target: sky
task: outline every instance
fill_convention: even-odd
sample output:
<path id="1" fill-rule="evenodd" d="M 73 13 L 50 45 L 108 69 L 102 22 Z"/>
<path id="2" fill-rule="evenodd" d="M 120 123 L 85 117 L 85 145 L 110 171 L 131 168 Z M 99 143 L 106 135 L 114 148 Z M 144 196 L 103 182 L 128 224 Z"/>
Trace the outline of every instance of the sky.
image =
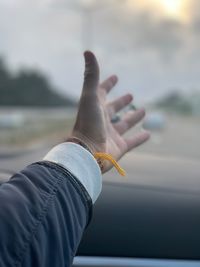
<path id="1" fill-rule="evenodd" d="M 102 80 L 112 74 L 117 74 L 119 78 L 119 83 L 111 96 L 117 96 L 127 92 L 133 93 L 138 102 L 150 101 L 176 88 L 188 93 L 194 90 L 200 90 L 200 57 L 199 53 L 200 41 L 200 0 L 104 0 L 4 0 L 0 0 L 0 55 L 4 56 L 11 69 L 16 72 L 20 67 L 33 68 L 39 68 L 47 75 L 58 90 L 75 98 L 80 97 L 84 69 L 83 50 L 90 49 L 95 52 L 99 61 Z"/>

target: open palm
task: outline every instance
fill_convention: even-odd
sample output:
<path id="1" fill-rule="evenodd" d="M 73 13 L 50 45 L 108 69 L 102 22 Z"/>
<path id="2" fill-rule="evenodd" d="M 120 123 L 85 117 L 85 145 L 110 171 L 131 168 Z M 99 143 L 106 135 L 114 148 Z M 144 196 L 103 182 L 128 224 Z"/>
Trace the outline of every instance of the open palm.
<path id="1" fill-rule="evenodd" d="M 143 119 L 145 115 L 145 111 L 143 108 L 136 111 L 128 111 L 121 120 L 113 124 L 111 120 L 116 114 L 120 110 L 130 104 L 133 98 L 131 94 L 126 94 L 119 98 L 111 102 L 107 102 L 106 99 L 107 95 L 115 85 L 118 79 L 115 75 L 110 77 L 99 85 L 99 67 L 96 58 L 92 52 L 87 51 L 84 55 L 85 57 L 85 76 L 82 94 L 80 99 L 79 108 L 76 121 L 72 135 L 82 140 L 91 149 L 93 153 L 98 152 L 105 152 L 110 154 L 117 160 L 121 158 L 125 153 L 140 145 L 149 139 L 149 132 L 141 132 L 129 138 L 123 137 L 123 134 Z M 107 164 L 103 171 L 106 171 L 111 168 L 111 165 Z"/>

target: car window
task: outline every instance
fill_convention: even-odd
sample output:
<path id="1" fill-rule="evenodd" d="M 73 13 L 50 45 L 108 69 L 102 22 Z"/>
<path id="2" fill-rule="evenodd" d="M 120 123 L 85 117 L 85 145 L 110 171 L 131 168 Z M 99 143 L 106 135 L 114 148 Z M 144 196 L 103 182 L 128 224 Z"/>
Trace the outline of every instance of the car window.
<path id="1" fill-rule="evenodd" d="M 134 179 L 132 174 L 140 170 L 140 159 L 150 160 L 153 164 L 167 160 L 171 167 L 170 174 L 175 180 L 177 175 L 187 179 L 188 175 L 197 180 L 199 173 L 199 163 L 200 153 L 198 148 L 200 144 L 199 138 L 200 128 L 199 119 L 200 115 L 199 66 L 198 48 L 199 40 L 199 2 L 195 0 L 191 1 L 185 0 L 164 1 L 158 0 L 126 1 L 112 0 L 106 1 L 84 0 L 45 0 L 41 1 L 9 0 L 0 0 L 0 35 L 1 39 L 0 56 L 0 138 L 1 156 L 4 167 L 16 169 L 32 160 L 36 160 L 38 153 L 42 156 L 50 146 L 66 137 L 73 123 L 82 86 L 83 70 L 83 63 L 82 52 L 87 49 L 93 50 L 99 59 L 101 67 L 101 76 L 102 80 L 112 73 L 116 73 L 119 77 L 119 83 L 110 95 L 110 99 L 122 95 L 125 91 L 134 94 L 134 102 L 128 109 L 132 109 L 144 106 L 148 112 L 143 124 L 139 126 L 150 130 L 152 134 L 151 140 L 144 146 L 136 150 L 124 160 L 130 179 Z M 26 152 L 32 152 L 30 159 L 25 156 L 17 164 L 17 159 L 12 155 L 21 155 Z M 134 167 L 128 163 L 132 160 L 139 163 Z M 166 170 L 160 170 L 158 175 L 165 174 Z M 187 166 L 188 171 L 179 166 Z"/>

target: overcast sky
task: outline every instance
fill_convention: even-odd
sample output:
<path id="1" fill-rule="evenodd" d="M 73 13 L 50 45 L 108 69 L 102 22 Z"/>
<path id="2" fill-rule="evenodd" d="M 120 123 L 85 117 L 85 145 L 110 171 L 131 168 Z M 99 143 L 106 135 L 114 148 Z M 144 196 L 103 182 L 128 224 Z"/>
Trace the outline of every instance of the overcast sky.
<path id="1" fill-rule="evenodd" d="M 75 97 L 80 96 L 83 72 L 83 62 L 82 53 L 84 49 L 92 49 L 99 59 L 102 79 L 110 74 L 117 73 L 121 81 L 113 94 L 119 95 L 126 91 L 131 91 L 139 102 L 159 96 L 171 88 L 180 88 L 185 91 L 200 88 L 200 0 L 181 0 L 185 4 L 173 10 L 159 4 L 163 0 L 104 0 L 98 1 L 80 0 L 0 0 L 0 55 L 4 55 L 9 65 L 15 70 L 22 66 L 39 68 L 48 75 L 59 90 Z"/>

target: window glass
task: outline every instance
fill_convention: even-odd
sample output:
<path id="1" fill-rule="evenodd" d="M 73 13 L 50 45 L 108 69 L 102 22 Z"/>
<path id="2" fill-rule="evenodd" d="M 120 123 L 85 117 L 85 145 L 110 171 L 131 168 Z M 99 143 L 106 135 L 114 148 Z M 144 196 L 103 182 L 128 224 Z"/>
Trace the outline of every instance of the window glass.
<path id="1" fill-rule="evenodd" d="M 130 153 L 122 160 L 121 164 L 127 172 L 127 182 L 156 184 L 161 183 L 167 186 L 180 187 L 185 186 L 195 190 L 193 181 L 199 179 L 200 169 L 199 165 L 200 153 L 200 77 L 199 73 L 200 65 L 199 51 L 200 35 L 200 16 L 199 12 L 200 4 L 199 0 L 100 0 L 0 0 L 0 138 L 0 169 L 11 172 L 21 168 L 33 161 L 39 160 L 53 145 L 64 140 L 69 133 L 74 121 L 82 85 L 84 67 L 82 54 L 84 50 L 89 49 L 95 52 L 99 60 L 102 80 L 114 72 L 119 78 L 119 83 L 110 95 L 110 99 L 130 91 L 134 96 L 134 102 L 128 109 L 133 109 L 144 106 L 147 111 L 146 119 L 137 129 L 146 128 L 152 132 L 151 140 L 146 144 Z M 105 176 L 107 180 L 122 181 L 114 170 Z M 136 129 L 127 134 L 133 134 Z M 124 117 L 122 111 L 120 118 Z"/>

